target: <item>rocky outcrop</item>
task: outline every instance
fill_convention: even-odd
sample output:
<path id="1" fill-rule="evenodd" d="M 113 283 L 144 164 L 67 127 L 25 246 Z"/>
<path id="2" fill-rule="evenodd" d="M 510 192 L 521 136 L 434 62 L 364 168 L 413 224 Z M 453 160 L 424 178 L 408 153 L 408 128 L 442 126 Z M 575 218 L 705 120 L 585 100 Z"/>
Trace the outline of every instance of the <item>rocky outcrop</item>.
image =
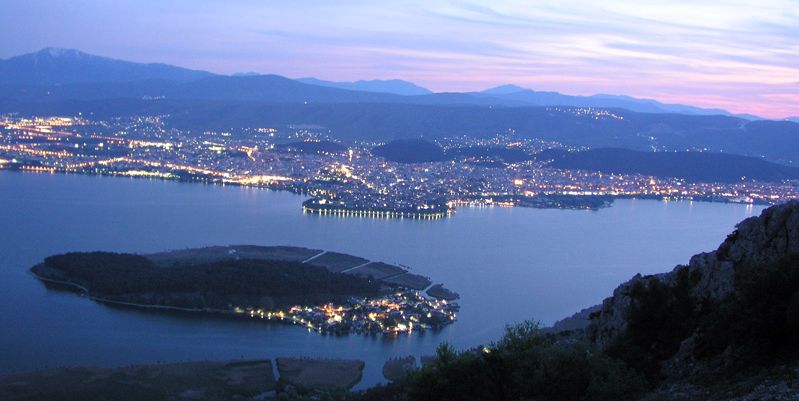
<path id="1" fill-rule="evenodd" d="M 612 296 L 604 300 L 598 311 L 592 314 L 590 323 L 587 328 L 587 336 L 601 347 L 606 347 L 627 329 L 627 317 L 631 309 L 633 300 L 630 293 L 635 284 L 657 279 L 663 284 L 672 287 L 676 286 L 680 277 L 690 277 L 691 293 L 696 299 L 720 300 L 730 295 L 735 289 L 735 273 L 737 268 L 755 268 L 760 265 L 775 262 L 790 255 L 799 253 L 799 201 L 793 201 L 788 203 L 771 207 L 763 211 L 760 216 L 749 218 L 739 223 L 736 230 L 714 251 L 693 256 L 688 264 L 677 266 L 672 272 L 651 276 L 637 275 L 627 282 L 617 287 Z"/>
<path id="2" fill-rule="evenodd" d="M 600 311 L 602 305 L 594 305 L 578 312 L 573 315 L 557 321 L 550 327 L 546 327 L 542 328 L 542 332 L 547 333 L 560 333 L 568 331 L 577 331 L 585 329 L 590 323 L 591 316 Z"/>

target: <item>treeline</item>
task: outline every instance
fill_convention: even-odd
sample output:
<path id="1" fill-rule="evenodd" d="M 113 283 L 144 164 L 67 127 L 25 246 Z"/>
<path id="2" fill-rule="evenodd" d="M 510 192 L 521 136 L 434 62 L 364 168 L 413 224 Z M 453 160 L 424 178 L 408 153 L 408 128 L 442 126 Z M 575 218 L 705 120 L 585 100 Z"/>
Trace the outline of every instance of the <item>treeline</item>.
<path id="1" fill-rule="evenodd" d="M 123 301 L 183 307 L 226 309 L 232 306 L 250 306 L 266 308 L 283 307 L 296 304 L 317 304 L 344 300 L 351 296 L 374 296 L 380 288 L 377 282 L 357 276 L 332 273 L 322 267 L 306 265 L 298 262 L 251 260 L 230 260 L 194 265 L 177 265 L 170 267 L 159 267 L 145 257 L 137 255 L 102 252 L 85 253 L 69 253 L 46 258 L 43 267 L 34 268 L 38 274 L 48 274 L 47 269 L 52 269 L 56 274 L 87 288 L 93 296 Z"/>

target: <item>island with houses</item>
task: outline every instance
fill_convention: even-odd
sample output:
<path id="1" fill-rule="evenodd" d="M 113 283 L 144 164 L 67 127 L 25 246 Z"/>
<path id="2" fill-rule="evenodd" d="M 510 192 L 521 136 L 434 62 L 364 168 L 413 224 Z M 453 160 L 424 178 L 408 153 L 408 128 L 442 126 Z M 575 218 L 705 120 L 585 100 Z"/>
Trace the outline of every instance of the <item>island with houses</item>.
<path id="1" fill-rule="evenodd" d="M 459 307 L 455 300 L 459 295 L 440 284 L 435 284 L 427 277 L 409 272 L 407 268 L 342 253 L 290 246 L 233 245 L 177 250 L 144 255 L 106 252 L 72 252 L 48 257 L 41 263 L 31 268 L 31 272 L 46 285 L 67 288 L 100 303 L 139 308 L 215 314 L 295 324 L 323 334 L 347 334 L 352 333 L 393 335 L 439 329 L 455 321 Z"/>

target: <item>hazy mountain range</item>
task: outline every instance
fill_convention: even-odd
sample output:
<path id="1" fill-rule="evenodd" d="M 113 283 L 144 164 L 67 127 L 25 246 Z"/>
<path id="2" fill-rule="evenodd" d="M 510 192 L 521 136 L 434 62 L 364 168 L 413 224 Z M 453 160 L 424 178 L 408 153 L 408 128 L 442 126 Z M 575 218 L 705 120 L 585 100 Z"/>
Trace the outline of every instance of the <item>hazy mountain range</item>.
<path id="1" fill-rule="evenodd" d="M 16 85 L 40 85 L 115 82 L 127 82 L 156 79 L 183 82 L 213 76 L 213 74 L 203 71 L 192 70 L 159 63 L 147 64 L 135 63 L 97 56 L 70 49 L 47 48 L 37 52 L 0 60 L 0 83 Z"/>
<path id="2" fill-rule="evenodd" d="M 166 122 L 172 127 L 193 131 L 254 127 L 319 127 L 341 139 L 380 142 L 404 138 L 437 138 L 456 135 L 489 136 L 513 131 L 521 137 L 540 138 L 577 146 L 621 148 L 639 150 L 699 150 L 755 156 L 786 164 L 799 164 L 799 124 L 787 121 L 751 120 L 722 114 L 689 106 L 672 105 L 620 96 L 597 95 L 584 97 L 533 91 L 510 85 L 469 93 L 422 93 L 425 89 L 400 81 L 363 81 L 340 83 L 304 79 L 306 83 L 275 75 L 239 74 L 233 77 L 160 64 L 140 64 L 94 56 L 72 50 L 46 49 L 36 53 L 0 60 L 0 113 L 47 114 L 75 114 L 79 112 L 101 118 L 135 115 L 170 115 Z M 588 106 L 602 109 L 593 114 L 573 108 Z M 663 107 L 673 111 L 664 114 Z"/>
<path id="3" fill-rule="evenodd" d="M 360 80 L 353 82 L 335 82 L 322 80 L 312 77 L 295 79 L 298 81 L 307 84 L 359 91 L 385 93 L 401 95 L 424 95 L 434 93 L 428 89 L 416 85 L 410 82 L 397 79 L 385 80 Z"/>
<path id="4" fill-rule="evenodd" d="M 573 96 L 552 92 L 542 92 L 511 85 L 504 85 L 478 92 L 450 93 L 436 93 L 407 81 L 397 80 L 363 80 L 352 82 L 333 82 L 310 78 L 290 79 L 274 75 L 264 75 L 250 72 L 226 76 L 157 63 L 149 64 L 135 63 L 97 56 L 70 49 L 47 48 L 37 52 L 0 60 L 0 85 L 5 85 L 9 97 L 39 96 L 44 92 L 53 99 L 84 99 L 138 96 L 267 101 L 274 102 L 373 102 L 447 105 L 460 104 L 507 106 L 560 106 L 617 108 L 646 113 L 673 113 L 699 115 L 733 115 L 722 109 L 706 109 L 685 105 L 661 103 L 653 100 L 614 95 Z M 55 91 L 43 87 L 56 85 L 60 88 Z M 742 118 L 753 119 L 758 117 L 740 114 Z"/>

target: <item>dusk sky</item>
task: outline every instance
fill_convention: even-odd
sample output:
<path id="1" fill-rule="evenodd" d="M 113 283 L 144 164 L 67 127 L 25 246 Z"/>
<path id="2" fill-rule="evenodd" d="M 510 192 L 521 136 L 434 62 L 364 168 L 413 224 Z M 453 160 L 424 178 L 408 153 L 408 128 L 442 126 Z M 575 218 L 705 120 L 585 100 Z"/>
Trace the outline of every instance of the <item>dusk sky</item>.
<path id="1" fill-rule="evenodd" d="M 470 91 L 510 83 L 534 89 L 585 95 L 600 93 L 621 94 L 777 118 L 799 115 L 799 4 L 794 0 L 725 1 L 559 1 L 555 2 L 471 1 L 300 1 L 120 0 L 24 1 L 0 0 L 0 24 L 4 31 L 0 46 L 1 59 L 51 46 L 77 49 L 99 55 L 141 62 L 161 62 L 221 73 L 246 72 L 272 73 L 295 78 L 309 76 L 330 80 L 385 79 L 396 78 L 408 80 L 436 91 Z"/>

